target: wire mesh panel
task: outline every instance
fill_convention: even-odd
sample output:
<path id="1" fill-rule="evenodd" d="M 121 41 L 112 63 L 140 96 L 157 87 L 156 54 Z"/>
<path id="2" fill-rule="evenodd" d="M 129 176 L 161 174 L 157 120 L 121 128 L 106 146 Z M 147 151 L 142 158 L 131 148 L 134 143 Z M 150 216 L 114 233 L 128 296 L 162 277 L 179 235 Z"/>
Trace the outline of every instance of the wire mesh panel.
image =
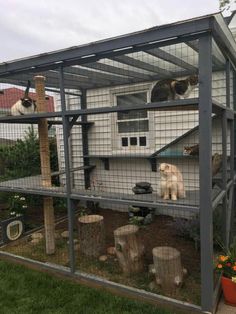
<path id="1" fill-rule="evenodd" d="M 40 261 L 70 266 L 72 271 L 86 272 L 94 279 L 101 277 L 111 281 L 195 304 L 202 304 L 205 311 L 210 309 L 203 296 L 212 283 L 208 285 L 202 275 L 212 272 L 212 247 L 218 253 L 218 237 L 228 242 L 230 227 L 229 205 L 232 199 L 233 171 L 233 131 L 232 127 L 233 77 L 232 68 L 218 46 L 218 42 L 200 31 L 198 39 L 196 34 L 184 38 L 170 37 L 160 41 L 153 40 L 136 45 L 125 44 L 112 47 L 103 42 L 96 44 L 107 46 L 104 51 L 96 53 L 97 46 L 81 47 L 76 56 L 73 48 L 68 58 L 42 65 L 40 74 L 33 66 L 1 76 L 0 99 L 1 110 L 0 125 L 0 190 L 3 194 L 1 214 L 9 213 L 9 220 L 2 219 L 1 228 L 2 250 Z M 10 200 L 22 202 L 21 207 L 25 206 L 24 222 L 13 222 L 21 219 L 9 204 Z M 21 232 L 19 238 L 7 241 L 7 229 L 14 238 Z M 213 219 L 213 242 L 211 242 L 211 223 Z M 85 47 L 89 51 L 88 55 L 81 53 Z M 18 194 L 5 194 L 13 191 Z"/>

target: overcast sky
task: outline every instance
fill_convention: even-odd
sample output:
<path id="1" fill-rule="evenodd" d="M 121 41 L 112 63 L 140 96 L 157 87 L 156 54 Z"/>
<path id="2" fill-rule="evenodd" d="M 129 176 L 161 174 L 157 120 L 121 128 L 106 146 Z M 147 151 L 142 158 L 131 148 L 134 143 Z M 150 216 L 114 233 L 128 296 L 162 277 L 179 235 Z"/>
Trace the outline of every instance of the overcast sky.
<path id="1" fill-rule="evenodd" d="M 172 0 L 77 0 L 41 0 L 37 1 L 31 0 L 0 0 L 1 7 L 0 14 L 0 37 L 1 41 L 0 58 L 0 62 L 64 48 L 90 42 L 147 28 L 154 26 L 177 21 L 198 16 L 217 12 L 219 5 L 218 0 L 190 0 L 186 1 Z"/>

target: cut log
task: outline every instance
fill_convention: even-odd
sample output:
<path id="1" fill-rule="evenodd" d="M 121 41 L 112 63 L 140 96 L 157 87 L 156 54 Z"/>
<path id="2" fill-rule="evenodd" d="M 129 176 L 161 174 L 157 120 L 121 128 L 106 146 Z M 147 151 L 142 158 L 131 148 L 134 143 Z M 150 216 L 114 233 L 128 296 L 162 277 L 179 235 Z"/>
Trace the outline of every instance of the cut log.
<path id="1" fill-rule="evenodd" d="M 91 257 L 98 257 L 104 254 L 105 252 L 105 240 L 104 221 L 103 216 L 97 215 L 86 215 L 84 216 L 83 216 L 78 219 L 79 229 L 79 237 L 80 249 L 80 253 Z"/>
<path id="2" fill-rule="evenodd" d="M 49 145 L 48 132 L 48 126 L 47 119 L 41 118 L 38 123 L 38 127 L 40 150 L 41 171 L 42 179 L 42 185 L 45 187 L 51 187 L 51 180 L 50 157 Z M 55 254 L 55 223 L 53 203 L 53 197 L 43 197 L 44 217 L 45 234 L 46 248 L 46 254 Z M 37 101 L 36 100 L 37 108 L 38 112 L 47 112 L 45 97 L 45 76 L 35 76 L 35 85 Z"/>
<path id="3" fill-rule="evenodd" d="M 179 251 L 172 247 L 168 247 L 162 246 L 164 247 L 157 247 L 153 248 L 153 258 L 155 270 L 156 281 L 158 285 L 161 285 L 163 291 L 168 293 L 176 290 L 176 288 L 181 286 L 183 282 L 183 268 L 181 264 L 181 256 Z"/>
<path id="4" fill-rule="evenodd" d="M 124 273 L 129 274 L 134 273 L 138 273 L 143 271 L 144 265 L 143 257 L 144 253 L 144 247 L 142 243 L 138 233 L 140 227 L 133 225 L 126 225 L 119 228 L 114 231 L 115 247 L 116 254 L 120 265 Z"/>

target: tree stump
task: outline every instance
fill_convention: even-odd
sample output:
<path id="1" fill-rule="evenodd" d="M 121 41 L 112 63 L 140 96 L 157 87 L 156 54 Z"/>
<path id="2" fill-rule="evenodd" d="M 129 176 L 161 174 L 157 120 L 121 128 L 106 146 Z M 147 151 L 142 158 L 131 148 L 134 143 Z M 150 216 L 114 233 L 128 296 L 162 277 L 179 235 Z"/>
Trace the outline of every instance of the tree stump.
<path id="1" fill-rule="evenodd" d="M 81 253 L 87 256 L 94 257 L 98 257 L 104 253 L 105 251 L 105 240 L 104 221 L 103 216 L 97 215 L 87 215 L 83 216 L 78 219 L 79 227 L 79 235 L 80 253 Z"/>
<path id="2" fill-rule="evenodd" d="M 156 281 L 159 286 L 160 284 L 164 292 L 172 292 L 176 290 L 176 288 L 181 286 L 183 281 L 183 269 L 181 263 L 181 256 L 179 251 L 172 247 L 168 247 L 162 246 L 164 247 L 156 247 L 152 249 L 155 271 Z"/>
<path id="3" fill-rule="evenodd" d="M 139 227 L 134 225 L 126 225 L 119 228 L 114 231 L 115 245 L 115 251 L 120 265 L 124 273 L 128 274 L 141 272 L 144 267 L 143 257 L 144 253 L 144 247 L 139 237 L 138 233 Z"/>

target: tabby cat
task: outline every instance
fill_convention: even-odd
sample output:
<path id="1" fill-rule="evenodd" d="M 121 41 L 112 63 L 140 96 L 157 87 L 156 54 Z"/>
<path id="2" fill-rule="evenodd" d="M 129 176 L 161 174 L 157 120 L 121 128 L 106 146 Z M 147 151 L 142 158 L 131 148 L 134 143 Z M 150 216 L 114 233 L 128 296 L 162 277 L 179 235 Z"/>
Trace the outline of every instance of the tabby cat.
<path id="1" fill-rule="evenodd" d="M 195 144 L 197 145 L 189 146 L 185 146 L 183 151 L 183 155 L 190 155 L 194 156 L 199 155 L 199 144 Z"/>

